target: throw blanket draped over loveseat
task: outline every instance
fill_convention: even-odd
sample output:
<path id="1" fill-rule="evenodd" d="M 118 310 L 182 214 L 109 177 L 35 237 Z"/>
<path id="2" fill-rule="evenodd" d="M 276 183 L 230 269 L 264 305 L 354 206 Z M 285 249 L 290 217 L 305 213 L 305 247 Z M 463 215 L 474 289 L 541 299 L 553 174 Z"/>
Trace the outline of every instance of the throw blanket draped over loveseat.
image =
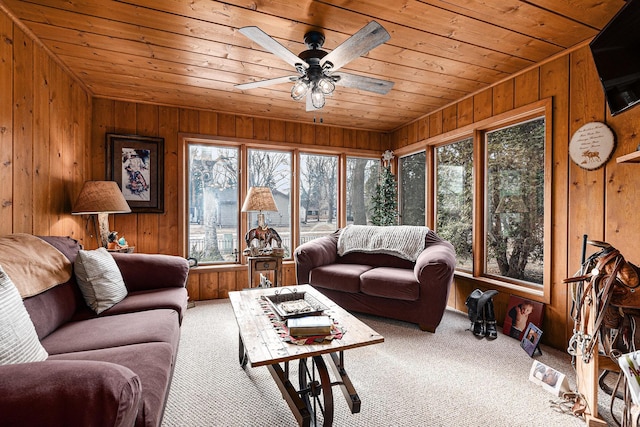
<path id="1" fill-rule="evenodd" d="M 343 229 L 339 237 L 338 244 L 338 255 L 343 256 L 352 252 L 377 253 L 383 253 L 396 256 L 400 258 L 415 262 L 418 257 L 425 247 L 425 238 L 430 228 L 415 226 L 396 226 L 392 227 L 378 226 L 350 225 Z"/>

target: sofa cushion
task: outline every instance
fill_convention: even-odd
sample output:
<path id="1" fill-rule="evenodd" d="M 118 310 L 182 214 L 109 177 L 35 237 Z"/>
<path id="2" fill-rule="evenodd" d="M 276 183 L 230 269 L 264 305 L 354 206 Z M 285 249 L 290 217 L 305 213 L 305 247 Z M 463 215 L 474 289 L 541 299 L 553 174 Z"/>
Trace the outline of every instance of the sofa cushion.
<path id="1" fill-rule="evenodd" d="M 360 291 L 360 275 L 374 267 L 368 265 L 348 264 L 330 264 L 314 268 L 310 274 L 310 282 L 314 287 L 318 287 L 343 291 L 345 292 L 356 293 Z"/>
<path id="2" fill-rule="evenodd" d="M 46 359 L 48 354 L 40 343 L 34 326 L 24 305 L 21 297 L 17 289 L 0 265 L 0 365 L 42 361 Z"/>
<path id="3" fill-rule="evenodd" d="M 180 332 L 177 312 L 169 309 L 159 309 L 130 313 L 98 317 L 86 320 L 70 322 L 61 327 L 42 340 L 42 344 L 49 354 L 55 354 L 100 349 L 149 342 L 167 342 L 177 348 Z"/>
<path id="4" fill-rule="evenodd" d="M 127 296 L 127 290 L 122 275 L 114 259 L 105 248 L 97 248 L 99 249 L 89 251 L 81 250 L 78 253 L 75 264 L 75 272 L 78 283 L 87 304 L 90 307 L 98 314 L 119 302 Z"/>
<path id="5" fill-rule="evenodd" d="M 364 272 L 360 277 L 361 282 L 360 286 L 363 293 L 368 295 L 408 301 L 416 301 L 419 297 L 419 284 L 416 280 L 412 270 L 383 267 L 378 267 Z"/>
<path id="6" fill-rule="evenodd" d="M 142 291 L 130 292 L 125 299 L 103 312 L 102 315 L 110 315 L 128 313 L 162 308 L 175 310 L 179 315 L 179 320 L 181 321 L 187 309 L 188 295 L 186 288 L 167 288 L 151 291 Z"/>
<path id="7" fill-rule="evenodd" d="M 134 372 L 139 377 L 142 387 L 141 397 L 135 426 L 159 426 L 161 423 L 164 405 L 167 397 L 174 361 L 174 349 L 168 343 L 154 342 L 96 350 L 62 354 L 51 356 L 50 360 L 80 360 L 110 362 L 127 368 Z"/>

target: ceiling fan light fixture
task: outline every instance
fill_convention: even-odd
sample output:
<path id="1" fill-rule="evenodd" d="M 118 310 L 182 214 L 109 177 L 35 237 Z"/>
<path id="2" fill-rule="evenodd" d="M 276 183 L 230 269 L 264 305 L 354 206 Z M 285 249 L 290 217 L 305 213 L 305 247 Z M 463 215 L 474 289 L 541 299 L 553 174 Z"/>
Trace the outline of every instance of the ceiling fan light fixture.
<path id="1" fill-rule="evenodd" d="M 324 94 L 320 88 L 316 85 L 312 90 L 311 95 L 311 100 L 313 107 L 317 109 L 321 109 L 325 104 L 325 98 Z"/>
<path id="2" fill-rule="evenodd" d="M 291 97 L 297 101 L 303 99 L 306 95 L 309 89 L 309 82 L 305 79 L 300 78 L 296 81 L 291 90 Z"/>
<path id="3" fill-rule="evenodd" d="M 332 94 L 335 89 L 335 85 L 331 79 L 326 77 L 322 77 L 317 83 L 317 87 L 321 90 L 323 94 L 328 95 Z"/>

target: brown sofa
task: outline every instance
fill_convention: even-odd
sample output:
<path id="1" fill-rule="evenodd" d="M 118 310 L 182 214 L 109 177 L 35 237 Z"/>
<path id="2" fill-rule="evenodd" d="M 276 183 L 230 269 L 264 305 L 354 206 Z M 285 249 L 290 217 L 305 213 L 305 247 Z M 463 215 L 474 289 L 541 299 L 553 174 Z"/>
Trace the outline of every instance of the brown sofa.
<path id="1" fill-rule="evenodd" d="M 299 246 L 294 254 L 296 265 L 297 280 L 299 284 L 310 284 L 342 307 L 348 310 L 382 316 L 418 324 L 422 330 L 434 332 L 441 321 L 447 304 L 448 295 L 454 272 L 456 260 L 453 246 L 430 229 L 426 235 L 424 248 L 414 262 L 384 253 L 354 252 L 339 256 L 337 248 L 341 229 L 331 235 L 316 239 Z"/>
<path id="2" fill-rule="evenodd" d="M 0 424 L 6 426 L 157 426 L 161 424 L 165 404 L 168 394 L 180 337 L 180 326 L 187 307 L 186 283 L 188 274 L 188 262 L 178 256 L 114 253 L 113 257 L 122 274 L 128 293 L 122 301 L 98 315 L 86 305 L 73 274 L 70 280 L 35 296 L 24 299 L 24 304 L 35 327 L 39 340 L 50 356 L 44 361 L 0 366 Z M 64 237 L 41 237 L 64 254 L 73 263 L 81 246 L 74 240 Z"/>

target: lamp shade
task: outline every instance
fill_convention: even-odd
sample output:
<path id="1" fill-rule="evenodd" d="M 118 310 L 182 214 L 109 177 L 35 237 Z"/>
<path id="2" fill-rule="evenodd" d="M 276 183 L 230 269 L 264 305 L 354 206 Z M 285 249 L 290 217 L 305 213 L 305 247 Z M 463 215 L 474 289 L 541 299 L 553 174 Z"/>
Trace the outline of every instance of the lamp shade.
<path id="1" fill-rule="evenodd" d="M 278 210 L 270 188 L 266 187 L 251 187 L 242 206 L 242 212 L 259 211 L 257 212 L 268 211 L 277 212 Z"/>
<path id="2" fill-rule="evenodd" d="M 77 199 L 73 207 L 72 213 L 77 215 L 84 214 L 115 213 L 129 213 L 131 210 L 116 182 L 112 181 L 86 181 L 83 186 Z"/>

